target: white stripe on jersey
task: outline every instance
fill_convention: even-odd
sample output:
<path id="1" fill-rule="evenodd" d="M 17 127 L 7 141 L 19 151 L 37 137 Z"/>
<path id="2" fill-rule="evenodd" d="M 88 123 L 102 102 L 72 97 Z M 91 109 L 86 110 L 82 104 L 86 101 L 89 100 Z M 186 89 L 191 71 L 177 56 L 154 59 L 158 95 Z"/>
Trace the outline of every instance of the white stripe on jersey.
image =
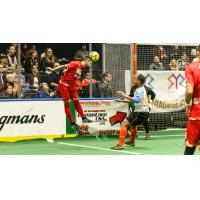
<path id="1" fill-rule="evenodd" d="M 134 93 L 134 97 L 138 96 L 140 98 L 140 102 L 138 103 L 134 103 L 135 107 L 134 113 L 135 112 L 149 112 L 148 97 L 145 89 L 143 85 L 142 87 L 137 88 Z"/>

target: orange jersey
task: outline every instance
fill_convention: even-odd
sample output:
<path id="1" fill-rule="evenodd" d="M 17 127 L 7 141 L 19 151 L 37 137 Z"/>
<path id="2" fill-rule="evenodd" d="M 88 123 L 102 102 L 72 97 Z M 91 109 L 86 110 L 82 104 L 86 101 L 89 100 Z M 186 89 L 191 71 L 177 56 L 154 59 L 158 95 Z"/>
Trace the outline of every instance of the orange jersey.
<path id="1" fill-rule="evenodd" d="M 90 80 L 86 79 L 83 80 L 81 85 L 83 86 L 81 87 L 86 87 L 90 84 Z M 92 83 L 94 83 L 95 85 L 96 81 L 97 80 L 92 79 Z"/>

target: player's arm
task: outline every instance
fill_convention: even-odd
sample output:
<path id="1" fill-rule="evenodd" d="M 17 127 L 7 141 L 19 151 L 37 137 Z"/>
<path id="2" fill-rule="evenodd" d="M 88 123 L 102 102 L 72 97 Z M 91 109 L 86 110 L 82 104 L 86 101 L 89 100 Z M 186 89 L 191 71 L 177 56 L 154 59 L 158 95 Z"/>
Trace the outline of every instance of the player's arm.
<path id="1" fill-rule="evenodd" d="M 60 65 L 54 68 L 48 67 L 47 68 L 48 70 L 52 72 L 62 70 L 67 70 L 68 68 L 68 64 L 64 64 L 66 65 Z"/>
<path id="2" fill-rule="evenodd" d="M 193 66 L 190 65 L 186 66 L 185 71 L 186 84 L 185 97 L 185 105 L 187 114 L 189 114 L 189 112 L 191 104 L 192 96 L 193 96 L 194 86 L 193 74 L 192 67 Z"/>
<path id="3" fill-rule="evenodd" d="M 194 84 L 188 83 L 186 85 L 185 97 L 185 101 L 186 105 L 190 105 L 190 103 L 192 99 L 194 88 Z"/>
<path id="4" fill-rule="evenodd" d="M 116 99 L 113 101 L 125 103 L 130 103 L 131 101 L 127 99 L 122 99 L 124 100 L 120 99 Z"/>
<path id="5" fill-rule="evenodd" d="M 132 97 L 127 95 L 123 92 L 122 91 L 118 91 L 117 94 L 122 97 L 124 97 L 128 100 L 134 103 L 139 103 L 141 100 L 142 99 L 138 96 L 136 96 Z"/>

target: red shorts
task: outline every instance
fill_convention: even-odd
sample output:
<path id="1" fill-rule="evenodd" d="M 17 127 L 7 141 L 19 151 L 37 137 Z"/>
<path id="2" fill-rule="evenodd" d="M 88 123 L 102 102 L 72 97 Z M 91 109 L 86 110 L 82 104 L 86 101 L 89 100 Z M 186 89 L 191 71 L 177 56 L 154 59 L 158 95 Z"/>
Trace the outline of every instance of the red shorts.
<path id="1" fill-rule="evenodd" d="M 59 93 L 61 98 L 65 99 L 63 100 L 78 99 L 77 87 L 66 86 L 61 83 L 59 83 L 58 86 Z"/>
<path id="2" fill-rule="evenodd" d="M 186 137 L 186 145 L 189 146 L 195 146 L 199 144 L 200 140 L 200 120 L 188 120 L 187 128 Z"/>

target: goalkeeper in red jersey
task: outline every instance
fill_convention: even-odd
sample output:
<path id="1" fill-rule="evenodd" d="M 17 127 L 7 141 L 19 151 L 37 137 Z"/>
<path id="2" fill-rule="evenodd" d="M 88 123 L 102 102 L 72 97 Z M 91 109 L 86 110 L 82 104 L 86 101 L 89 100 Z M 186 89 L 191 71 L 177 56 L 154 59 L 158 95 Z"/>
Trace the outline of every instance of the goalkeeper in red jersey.
<path id="1" fill-rule="evenodd" d="M 64 102 L 64 106 L 66 115 L 68 118 L 72 126 L 76 131 L 78 133 L 83 133 L 81 132 L 85 130 L 82 130 L 80 126 L 76 124 L 72 116 L 70 109 L 70 98 L 74 103 L 74 105 L 76 110 L 82 119 L 83 124 L 84 123 L 91 123 L 92 121 L 93 120 L 89 120 L 83 112 L 83 110 L 79 101 L 78 96 L 77 90 L 78 90 L 77 80 L 81 78 L 81 74 L 83 69 L 92 67 L 92 61 L 90 57 L 86 57 L 81 61 L 72 61 L 67 64 L 58 66 L 59 67 L 53 68 L 54 69 L 48 67 L 47 69 L 52 72 L 55 71 L 60 70 L 64 70 L 64 74 L 61 78 L 59 82 L 58 87 L 59 93 Z"/>
<path id="2" fill-rule="evenodd" d="M 200 142 L 200 61 L 196 62 L 194 62 L 186 66 L 185 71 L 186 84 L 185 101 L 186 111 L 188 115 L 188 121 L 186 133 L 186 145 L 184 153 L 184 155 L 193 155 L 195 151 L 196 147 Z"/>

